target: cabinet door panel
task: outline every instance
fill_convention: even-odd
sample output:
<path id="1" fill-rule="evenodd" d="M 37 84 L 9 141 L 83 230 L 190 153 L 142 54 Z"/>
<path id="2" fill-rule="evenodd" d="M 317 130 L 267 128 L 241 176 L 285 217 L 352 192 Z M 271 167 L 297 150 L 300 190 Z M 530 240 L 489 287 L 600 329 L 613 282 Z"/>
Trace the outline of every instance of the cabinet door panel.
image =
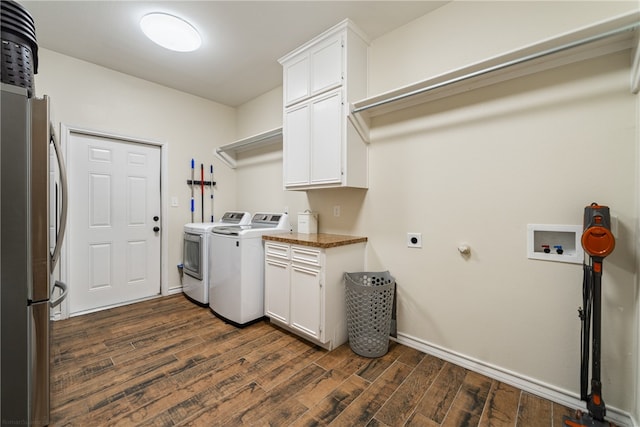
<path id="1" fill-rule="evenodd" d="M 309 56 L 304 54 L 284 67 L 284 88 L 285 106 L 288 106 L 309 96 Z"/>
<path id="2" fill-rule="evenodd" d="M 269 317 L 285 323 L 289 323 L 289 305 L 290 301 L 289 276 L 289 263 L 266 258 L 265 262 L 265 314 Z"/>
<path id="3" fill-rule="evenodd" d="M 291 265 L 291 326 L 305 334 L 319 340 L 323 340 L 323 335 L 321 325 L 322 321 L 321 317 L 322 309 L 322 290 L 320 286 L 320 270 Z"/>
<path id="4" fill-rule="evenodd" d="M 311 55 L 311 96 L 315 95 L 341 85 L 342 83 L 342 36 L 337 36 L 324 42 L 312 50 Z"/>
<path id="5" fill-rule="evenodd" d="M 284 141 L 283 147 L 284 151 L 284 176 L 285 186 L 292 186 L 308 184 L 309 180 L 309 104 L 302 105 L 304 106 L 286 110 L 285 114 Z"/>
<path id="6" fill-rule="evenodd" d="M 334 183 L 340 183 L 342 179 L 342 100 L 341 91 L 337 90 L 316 100 L 311 103 L 311 148 L 310 159 L 311 163 L 310 180 L 311 184 Z"/>

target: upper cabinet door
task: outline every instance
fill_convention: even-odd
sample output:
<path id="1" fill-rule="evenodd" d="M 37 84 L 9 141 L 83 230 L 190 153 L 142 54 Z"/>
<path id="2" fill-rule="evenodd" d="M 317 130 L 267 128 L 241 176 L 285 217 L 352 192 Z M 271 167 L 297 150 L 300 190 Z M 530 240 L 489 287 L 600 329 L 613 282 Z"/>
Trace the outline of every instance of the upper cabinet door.
<path id="1" fill-rule="evenodd" d="M 309 184 L 342 184 L 342 149 L 343 145 L 342 128 L 344 117 L 342 107 L 342 92 L 338 89 L 321 96 L 313 98 L 310 104 L 310 148 L 309 159 L 310 167 Z"/>
<path id="2" fill-rule="evenodd" d="M 294 187 L 304 185 L 308 185 L 309 181 L 310 126 L 310 107 L 308 103 L 302 103 L 302 104 L 286 110 L 284 116 L 284 126 L 287 130 L 283 135 L 283 167 L 284 183 L 285 187 Z"/>
<path id="3" fill-rule="evenodd" d="M 309 58 L 308 54 L 301 54 L 285 65 L 284 66 L 284 89 L 285 105 L 288 106 L 307 98 L 309 95 Z"/>
<path id="4" fill-rule="evenodd" d="M 343 82 L 343 49 L 342 35 L 340 34 L 318 44 L 310 52 L 311 72 L 310 91 L 310 95 L 313 96 L 332 89 L 341 86 Z"/>

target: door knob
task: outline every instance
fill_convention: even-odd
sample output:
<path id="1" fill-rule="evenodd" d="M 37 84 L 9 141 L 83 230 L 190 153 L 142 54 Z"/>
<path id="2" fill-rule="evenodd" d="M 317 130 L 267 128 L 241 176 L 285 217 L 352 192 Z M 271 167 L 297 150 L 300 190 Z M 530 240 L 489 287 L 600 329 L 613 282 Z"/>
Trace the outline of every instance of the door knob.
<path id="1" fill-rule="evenodd" d="M 157 232 L 161 229 L 157 226 L 155 226 L 154 228 L 153 226 L 153 231 L 156 232 Z"/>
<path id="2" fill-rule="evenodd" d="M 153 219 L 156 223 L 159 219 L 159 217 L 158 216 L 154 216 Z"/>

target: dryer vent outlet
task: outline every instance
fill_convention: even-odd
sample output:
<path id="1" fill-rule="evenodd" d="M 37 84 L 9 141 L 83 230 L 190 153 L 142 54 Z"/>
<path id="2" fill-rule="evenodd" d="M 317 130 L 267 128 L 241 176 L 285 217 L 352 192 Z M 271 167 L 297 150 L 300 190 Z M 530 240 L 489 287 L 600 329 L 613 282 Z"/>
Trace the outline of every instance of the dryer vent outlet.
<path id="1" fill-rule="evenodd" d="M 421 233 L 407 233 L 407 247 L 412 248 L 421 248 L 422 246 L 422 238 Z"/>

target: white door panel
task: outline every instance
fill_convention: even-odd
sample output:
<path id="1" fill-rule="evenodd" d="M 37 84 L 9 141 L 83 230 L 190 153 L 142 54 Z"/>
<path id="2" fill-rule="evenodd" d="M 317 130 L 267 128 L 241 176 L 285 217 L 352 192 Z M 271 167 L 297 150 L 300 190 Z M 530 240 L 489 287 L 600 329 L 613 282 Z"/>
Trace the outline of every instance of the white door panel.
<path id="1" fill-rule="evenodd" d="M 290 268 L 287 262 L 267 258 L 265 262 L 265 314 L 270 317 L 274 318 L 286 324 L 289 322 L 290 302 L 289 296 L 290 294 L 289 284 L 290 280 Z"/>
<path id="2" fill-rule="evenodd" d="M 160 234 L 152 229 L 161 224 L 152 219 L 160 214 L 160 147 L 128 142 L 106 137 L 72 133 L 69 145 L 69 196 L 70 200 L 69 235 L 70 252 L 69 299 L 71 314 L 124 303 L 160 293 Z"/>
<path id="3" fill-rule="evenodd" d="M 318 46 L 314 48 L 310 54 L 312 63 L 311 78 L 311 95 L 315 95 L 338 86 L 342 85 L 342 71 L 343 67 L 342 52 L 342 36 L 337 36 L 322 43 Z"/>
<path id="4" fill-rule="evenodd" d="M 291 326 L 296 329 L 316 339 L 320 340 L 324 339 L 320 326 L 322 322 L 321 315 L 323 309 L 322 304 L 322 292 L 320 284 L 320 278 L 321 272 L 317 269 L 304 267 L 293 264 L 291 267 L 291 274 L 290 278 L 291 288 L 291 301 L 290 305 L 291 309 Z"/>
<path id="5" fill-rule="evenodd" d="M 309 184 L 309 146 L 310 142 L 309 127 L 309 104 L 304 105 L 287 110 L 285 114 L 285 124 L 286 132 L 284 136 L 286 142 L 283 147 L 284 151 L 284 177 L 285 185 L 290 186 Z"/>
<path id="6" fill-rule="evenodd" d="M 285 82 L 284 86 L 285 96 L 285 106 L 288 106 L 309 96 L 309 59 L 307 55 L 302 55 L 293 63 L 289 64 L 284 67 L 284 78 Z"/>
<path id="7" fill-rule="evenodd" d="M 342 169 L 342 134 L 341 121 L 345 119 L 342 116 L 341 91 L 334 91 L 313 101 L 311 105 L 311 140 L 310 157 L 311 161 L 310 174 L 310 184 L 340 183 L 342 179 L 341 173 Z"/>

